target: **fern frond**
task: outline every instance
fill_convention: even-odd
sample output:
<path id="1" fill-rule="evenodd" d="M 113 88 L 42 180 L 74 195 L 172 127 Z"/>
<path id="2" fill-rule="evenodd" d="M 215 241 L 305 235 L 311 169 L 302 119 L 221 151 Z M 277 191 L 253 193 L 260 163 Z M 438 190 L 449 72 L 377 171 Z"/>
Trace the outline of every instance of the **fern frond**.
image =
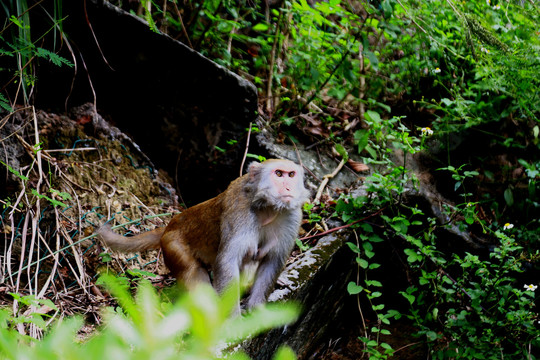
<path id="1" fill-rule="evenodd" d="M 54 64 L 58 66 L 60 66 L 63 64 L 73 68 L 73 64 L 68 60 L 50 51 L 43 48 L 38 47 L 36 53 L 37 57 L 45 58 L 49 60 Z"/>
<path id="2" fill-rule="evenodd" d="M 0 94 L 0 108 L 7 110 L 9 112 L 13 112 L 13 108 L 10 105 L 8 100 L 4 95 Z"/>

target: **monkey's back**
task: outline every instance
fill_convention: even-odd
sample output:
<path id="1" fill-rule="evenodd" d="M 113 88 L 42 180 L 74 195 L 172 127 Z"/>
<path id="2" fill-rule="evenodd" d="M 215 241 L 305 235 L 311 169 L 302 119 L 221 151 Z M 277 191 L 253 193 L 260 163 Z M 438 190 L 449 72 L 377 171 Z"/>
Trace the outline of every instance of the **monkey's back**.
<path id="1" fill-rule="evenodd" d="M 212 267 L 215 261 L 221 241 L 221 227 L 222 215 L 225 209 L 231 207 L 231 201 L 240 206 L 244 206 L 245 200 L 242 188 L 247 179 L 245 175 L 232 181 L 226 190 L 217 196 L 187 209 L 175 216 L 167 226 L 161 240 L 161 245 L 165 255 L 165 259 L 168 264 L 172 261 L 167 261 L 167 249 L 171 247 L 175 248 L 175 254 L 170 254 L 169 259 L 173 256 L 178 257 L 178 253 L 190 255 L 195 259 L 203 264 L 208 268 Z M 230 199 L 230 193 L 238 194 L 234 200 Z M 176 271 L 167 264 L 171 270 Z M 228 207 L 224 203 L 229 203 Z"/>
<path id="2" fill-rule="evenodd" d="M 164 251 L 172 245 L 186 255 L 190 254 L 194 258 L 198 261 L 209 267 L 214 263 L 217 253 L 220 241 L 220 237 L 219 224 L 222 205 L 219 196 L 189 208 L 174 217 L 167 226 L 164 234 L 161 240 L 161 245 Z"/>

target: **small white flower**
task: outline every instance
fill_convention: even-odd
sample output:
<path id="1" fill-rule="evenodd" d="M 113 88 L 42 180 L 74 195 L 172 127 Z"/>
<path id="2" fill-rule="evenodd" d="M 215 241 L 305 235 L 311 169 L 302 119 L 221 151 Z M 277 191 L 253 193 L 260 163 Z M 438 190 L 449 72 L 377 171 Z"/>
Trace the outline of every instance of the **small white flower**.
<path id="1" fill-rule="evenodd" d="M 436 74 L 441 72 L 441 69 L 437 67 L 438 68 L 436 68 L 432 70 L 434 74 L 435 73 Z"/>
<path id="2" fill-rule="evenodd" d="M 508 230 L 513 228 L 514 226 L 514 225 L 510 223 L 506 223 L 505 225 L 504 223 L 503 230 Z"/>
<path id="3" fill-rule="evenodd" d="M 496 5 L 494 6 L 493 7 L 494 10 L 499 10 L 500 9 L 500 5 Z"/>
<path id="4" fill-rule="evenodd" d="M 487 5 L 490 5 L 490 0 L 486 0 Z"/>
<path id="5" fill-rule="evenodd" d="M 434 132 L 428 127 L 423 127 L 425 128 L 421 128 L 421 135 L 424 136 L 429 136 L 433 135 Z"/>
<path id="6" fill-rule="evenodd" d="M 480 48 L 481 52 L 483 52 L 487 54 L 490 52 L 489 50 L 483 47 Z"/>
<path id="7" fill-rule="evenodd" d="M 538 286 L 537 285 L 529 284 L 530 285 L 525 284 L 524 287 L 527 291 L 534 291 L 536 290 Z"/>

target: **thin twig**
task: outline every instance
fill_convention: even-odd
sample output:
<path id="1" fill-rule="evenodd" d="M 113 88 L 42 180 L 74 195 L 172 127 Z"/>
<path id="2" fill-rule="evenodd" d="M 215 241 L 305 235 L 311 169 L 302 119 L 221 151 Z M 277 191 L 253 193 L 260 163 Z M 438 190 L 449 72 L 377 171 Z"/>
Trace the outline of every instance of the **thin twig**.
<path id="1" fill-rule="evenodd" d="M 300 238 L 299 240 L 303 241 L 318 237 L 324 236 L 337 231 L 351 227 L 351 226 L 364 221 L 370 218 L 374 217 L 378 215 L 386 209 L 386 206 L 373 213 L 361 219 L 356 220 L 350 223 L 337 227 L 328 230 L 320 233 Z"/>
<path id="2" fill-rule="evenodd" d="M 59 258 L 50 248 L 46 240 L 40 236 L 40 238 L 46 248 L 52 255 L 54 259 L 53 267 L 49 275 L 37 297 L 38 299 L 43 297 L 49 286 L 52 280 L 56 276 L 56 272 L 59 264 Z M 59 232 L 56 232 L 56 249 L 59 249 L 60 245 L 60 237 Z M 58 219 L 58 214 L 56 206 L 55 210 L 56 216 L 55 218 L 57 229 L 60 225 Z"/>
<path id="3" fill-rule="evenodd" d="M 84 9 L 84 13 L 86 21 L 99 52 L 100 53 L 103 60 L 108 67 L 113 71 L 115 71 L 115 70 L 109 63 L 102 50 L 99 42 L 96 36 L 88 16 L 86 1 L 87 0 L 84 0 L 83 5 Z"/>
<path id="4" fill-rule="evenodd" d="M 40 199 L 39 198 L 40 190 L 43 179 L 42 157 L 39 134 L 39 129 L 34 105 L 32 107 L 32 113 L 34 125 L 34 141 L 33 152 L 34 150 L 38 171 L 38 178 L 35 190 L 37 195 L 37 200 L 35 206 L 35 211 L 32 217 L 32 232 L 30 244 L 28 252 L 28 263 L 32 262 L 32 258 L 34 254 L 34 249 L 36 242 L 37 235 L 39 232 L 39 219 L 41 215 Z M 33 274 L 29 267 L 27 272 L 28 276 L 28 281 L 30 294 L 37 293 L 38 287 L 39 264 L 36 264 L 36 268 Z M 34 292 L 32 290 L 31 281 L 34 274 L 35 278 Z"/>
<path id="5" fill-rule="evenodd" d="M 250 122 L 247 137 L 245 151 L 243 156 L 240 168 L 240 176 L 244 175 L 243 174 L 243 170 L 245 162 L 245 161 L 247 157 L 249 146 L 251 132 L 252 126 L 252 122 Z"/>
<path id="6" fill-rule="evenodd" d="M 274 108 L 274 98 L 272 94 L 272 86 L 274 70 L 276 55 L 276 51 L 279 40 L 281 25 L 282 16 L 283 12 L 279 11 L 279 17 L 277 23 L 277 27 L 274 41 L 271 52 L 269 68 L 269 74 L 267 82 L 267 98 L 266 109 L 271 119 L 273 112 Z"/>
<path id="7" fill-rule="evenodd" d="M 363 315 L 363 313 L 360 301 L 360 294 L 357 294 L 357 306 L 360 314 L 363 327 L 364 331 L 364 334 L 365 338 L 368 338 L 367 325 L 366 327 L 365 319 Z M 357 277 L 356 284 L 360 284 L 360 266 L 358 263 L 357 268 Z M 357 248 L 358 247 L 360 247 L 359 240 L 357 233 L 353 229 L 353 234 L 355 235 Z"/>
<path id="8" fill-rule="evenodd" d="M 8 207 L 13 209 L 15 211 L 20 212 L 18 213 L 22 212 L 21 210 L 14 207 L 6 202 L 2 200 L 0 200 L 0 203 L 4 205 L 4 207 Z"/>
<path id="9" fill-rule="evenodd" d="M 59 227 L 61 228 L 57 230 L 60 231 L 64 237 L 71 246 L 73 250 L 72 252 L 75 259 L 76 264 L 79 271 L 80 277 L 73 271 L 73 273 L 78 283 L 85 293 L 87 293 L 86 287 L 84 285 L 86 278 L 86 274 L 84 270 L 82 259 L 77 247 L 75 247 L 75 244 L 72 239 L 63 227 Z M 68 263 L 69 265 L 69 260 Z"/>
<path id="10" fill-rule="evenodd" d="M 43 261 L 57 254 L 83 242 L 84 241 L 91 239 L 97 236 L 97 234 L 92 234 L 70 244 L 61 248 L 53 253 L 45 256 L 40 259 L 33 262 L 21 268 L 17 271 L 9 275 L 9 278 L 19 274 L 20 272 L 25 270 L 29 267 L 36 265 L 36 263 Z M 173 215 L 173 213 L 161 213 L 163 214 L 158 214 L 144 217 L 134 220 L 118 225 L 111 227 L 111 229 L 114 229 L 126 226 L 127 225 L 158 217 L 167 216 Z"/>
<path id="11" fill-rule="evenodd" d="M 173 4 L 177 13 L 182 29 L 183 32 L 187 42 L 190 48 L 193 49 L 193 46 L 191 42 L 185 26 L 183 20 L 182 16 L 175 1 L 173 1 Z"/>
<path id="12" fill-rule="evenodd" d="M 96 150 L 98 149 L 94 147 L 91 147 L 87 148 L 79 148 L 61 149 L 54 149 L 44 150 L 42 151 L 46 153 L 59 152 L 64 152 L 83 151 L 87 151 Z"/>
<path id="13" fill-rule="evenodd" d="M 345 164 L 346 163 L 345 159 L 342 159 L 334 171 L 330 174 L 324 175 L 323 180 L 316 194 L 314 201 L 314 203 L 319 203 L 323 191 L 330 179 L 336 176 Z"/>
<path id="14" fill-rule="evenodd" d="M 361 41 L 359 44 L 359 58 L 360 62 L 359 67 L 360 78 L 359 91 L 359 117 L 360 121 L 364 121 L 365 105 L 363 100 L 365 96 L 365 78 L 366 76 L 365 71 L 363 50 L 363 44 Z"/>

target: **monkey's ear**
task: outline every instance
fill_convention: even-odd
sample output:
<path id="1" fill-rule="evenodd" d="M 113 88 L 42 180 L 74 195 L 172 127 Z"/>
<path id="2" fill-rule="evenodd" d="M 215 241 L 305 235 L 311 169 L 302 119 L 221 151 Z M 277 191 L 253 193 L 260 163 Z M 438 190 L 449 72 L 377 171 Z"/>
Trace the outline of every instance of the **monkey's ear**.
<path id="1" fill-rule="evenodd" d="M 252 179 L 252 180 L 258 176 L 262 167 L 262 163 L 255 162 L 251 162 L 248 167 L 248 172 L 250 175 L 250 179 Z"/>

